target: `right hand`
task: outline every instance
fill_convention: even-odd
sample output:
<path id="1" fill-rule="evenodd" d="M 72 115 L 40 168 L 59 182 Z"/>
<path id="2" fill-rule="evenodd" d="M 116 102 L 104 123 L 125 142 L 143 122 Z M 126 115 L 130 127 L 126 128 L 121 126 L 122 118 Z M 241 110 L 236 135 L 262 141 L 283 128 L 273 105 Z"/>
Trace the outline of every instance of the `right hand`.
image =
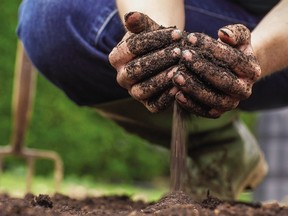
<path id="1" fill-rule="evenodd" d="M 181 62 L 184 66 L 179 68 L 178 72 L 173 79 L 174 84 L 179 88 L 179 92 L 177 93 L 175 98 L 179 105 L 191 113 L 201 116 L 212 118 L 217 118 L 224 113 L 237 107 L 240 101 L 246 99 L 251 95 L 253 84 L 258 80 L 261 73 L 260 66 L 253 51 L 251 43 L 251 35 L 248 28 L 241 24 L 236 24 L 223 27 L 218 31 L 218 41 L 207 35 L 200 33 L 192 33 L 187 36 L 187 41 L 186 45 L 183 49 Z"/>
<path id="2" fill-rule="evenodd" d="M 165 109 L 172 104 L 178 91 L 177 87 L 173 86 L 172 79 L 178 68 L 178 63 L 181 56 L 181 51 L 178 45 L 182 37 L 182 32 L 174 27 L 164 28 L 160 26 L 150 18 L 148 16 L 138 12 L 130 12 L 125 17 L 125 25 L 128 31 L 120 42 L 111 52 L 109 56 L 109 60 L 111 64 L 117 71 L 117 81 L 119 85 L 128 90 L 129 94 L 135 99 L 141 102 L 151 112 L 158 112 Z"/>

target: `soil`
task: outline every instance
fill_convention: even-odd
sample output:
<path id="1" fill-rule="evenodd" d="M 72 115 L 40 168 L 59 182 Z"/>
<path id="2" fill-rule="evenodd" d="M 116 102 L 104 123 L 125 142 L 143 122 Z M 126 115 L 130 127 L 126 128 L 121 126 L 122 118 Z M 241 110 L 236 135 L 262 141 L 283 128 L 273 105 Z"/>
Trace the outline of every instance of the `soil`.
<path id="1" fill-rule="evenodd" d="M 24 198 L 13 198 L 5 194 L 0 194 L 0 215 L 3 216 L 58 216 L 113 216 L 147 216 L 151 215 L 164 216 L 182 216 L 186 215 L 197 216 L 212 216 L 216 215 L 227 216 L 288 216 L 288 206 L 281 206 L 276 203 L 268 204 L 239 202 L 233 201 L 223 201 L 213 197 L 209 196 L 201 202 L 196 202 L 189 196 L 182 192 L 173 192 L 162 197 L 158 202 L 152 203 L 148 203 L 141 201 L 133 201 L 127 196 L 111 196 L 89 197 L 79 200 L 60 194 L 56 194 L 52 196 L 44 195 L 40 195 L 36 196 L 28 193 Z"/>
<path id="2" fill-rule="evenodd" d="M 276 203 L 271 204 L 251 203 L 232 201 L 224 201 L 208 195 L 206 199 L 198 203 L 188 195 L 179 191 L 168 194 L 155 203 L 149 203 L 142 201 L 135 201 L 126 196 L 111 196 L 89 197 L 82 199 L 76 199 L 60 194 L 56 194 L 52 196 L 42 194 L 37 196 L 28 193 L 24 198 L 13 198 L 6 194 L 0 194 L 0 216 L 96 216 L 150 216 L 154 215 L 161 216 L 182 216 L 186 215 L 193 216 L 212 216 L 216 215 L 227 216 L 288 216 L 288 206 L 281 206 Z M 141 40 L 141 35 L 134 35 L 127 39 L 127 42 L 130 52 L 136 55 L 141 55 L 151 51 L 150 49 L 156 47 L 160 49 L 172 43 L 171 34 L 164 34 L 158 31 L 151 39 L 147 35 L 145 41 Z M 164 55 L 157 58 L 152 57 L 144 59 L 146 64 L 140 65 L 144 75 L 150 75 L 155 70 L 161 71 L 167 67 L 178 64 L 182 64 L 178 58 L 173 57 L 169 58 L 170 55 Z M 131 21 L 134 26 L 129 26 L 129 19 L 133 19 L 133 13 L 129 13 L 125 18 L 128 29 L 132 30 L 136 33 L 140 32 L 147 27 L 151 27 L 151 21 L 146 18 L 135 24 Z M 217 60 L 207 51 L 198 50 L 197 46 L 192 48 L 201 55 L 193 61 L 198 62 L 200 57 L 206 59 L 218 66 L 222 68 L 229 69 L 226 64 L 221 61 Z M 143 79 L 143 77 L 135 77 L 134 71 L 137 66 L 136 61 L 135 65 L 132 64 L 126 68 L 128 72 L 132 71 L 130 77 L 133 81 Z M 221 54 L 227 58 L 227 62 L 231 62 L 231 56 L 224 53 Z M 242 64 L 252 61 L 254 59 L 240 59 Z M 204 40 L 204 36 L 197 39 L 197 44 L 201 44 Z M 176 168 L 179 172 L 182 166 L 176 165 Z M 201 87 L 209 90 L 210 86 L 205 86 Z M 206 115 L 205 108 L 203 112 L 198 114 Z M 205 73 L 214 73 L 213 69 Z M 179 188 L 178 179 L 175 188 Z M 155 41 L 155 35 L 157 34 L 157 39 Z M 235 56 L 237 53 L 232 52 Z M 176 130 L 181 131 L 181 128 Z M 172 51 L 167 49 L 170 53 Z"/>

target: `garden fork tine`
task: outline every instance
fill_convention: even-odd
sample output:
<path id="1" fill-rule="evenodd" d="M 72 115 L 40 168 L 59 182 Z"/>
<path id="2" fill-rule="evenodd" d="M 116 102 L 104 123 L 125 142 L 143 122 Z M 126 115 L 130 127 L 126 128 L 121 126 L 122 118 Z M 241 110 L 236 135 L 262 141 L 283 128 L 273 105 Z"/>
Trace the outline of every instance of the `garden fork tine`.
<path id="1" fill-rule="evenodd" d="M 10 146 L 0 148 L 0 175 L 2 170 L 3 160 L 7 155 L 12 155 L 16 156 L 21 157 L 27 160 L 28 167 L 27 178 L 26 192 L 31 192 L 31 187 L 34 170 L 34 163 L 36 158 L 43 159 L 53 160 L 55 164 L 55 170 L 54 174 L 55 184 L 55 190 L 57 193 L 60 189 L 60 185 L 62 180 L 63 174 L 63 166 L 62 161 L 60 157 L 56 152 L 52 151 L 40 150 L 24 147 L 24 143 L 25 135 L 27 130 L 31 115 L 32 111 L 32 104 L 35 92 L 35 84 L 36 74 L 34 70 L 31 62 L 27 56 L 24 50 L 22 43 L 19 41 L 18 43 L 16 60 L 13 95 L 12 107 L 13 123 L 12 134 Z"/>

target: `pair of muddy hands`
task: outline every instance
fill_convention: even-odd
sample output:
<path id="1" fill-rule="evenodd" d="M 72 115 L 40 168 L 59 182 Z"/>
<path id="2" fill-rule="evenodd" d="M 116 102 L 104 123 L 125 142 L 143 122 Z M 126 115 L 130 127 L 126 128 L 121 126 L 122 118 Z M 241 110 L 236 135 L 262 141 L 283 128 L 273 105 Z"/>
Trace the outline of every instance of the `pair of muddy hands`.
<path id="1" fill-rule="evenodd" d="M 110 63 L 117 71 L 117 81 L 123 88 L 127 89 L 131 96 L 142 103 L 150 112 L 159 112 L 169 107 L 175 100 L 186 110 L 197 115 L 212 118 L 216 118 L 225 112 L 236 108 L 241 100 L 248 98 L 251 94 L 253 85 L 257 80 L 261 73 L 260 67 L 253 53 L 250 41 L 250 31 L 244 26 L 240 24 L 225 26 L 218 31 L 218 41 L 202 33 L 189 33 L 181 31 L 174 27 L 165 28 L 160 26 L 147 16 L 141 13 L 134 12 L 125 15 L 125 25 L 128 30 L 122 40 L 112 51 L 109 56 Z"/>

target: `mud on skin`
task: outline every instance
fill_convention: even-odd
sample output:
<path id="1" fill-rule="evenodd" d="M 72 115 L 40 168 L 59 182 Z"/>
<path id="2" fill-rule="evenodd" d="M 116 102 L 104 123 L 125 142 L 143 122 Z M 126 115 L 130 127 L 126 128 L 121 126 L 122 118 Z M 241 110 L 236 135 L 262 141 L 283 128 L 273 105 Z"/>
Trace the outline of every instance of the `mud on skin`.
<path id="1" fill-rule="evenodd" d="M 192 35 L 196 38 L 196 42 L 191 47 L 197 47 L 199 52 L 201 49 L 205 52 L 200 52 L 203 56 L 211 61 L 215 64 L 234 71 L 240 76 L 244 76 L 254 81 L 258 78 L 254 71 L 255 70 L 251 70 L 252 66 L 258 63 L 254 55 L 246 55 L 240 50 L 236 49 L 231 46 L 220 41 L 220 42 L 204 34 L 200 33 L 193 33 Z M 221 48 L 218 47 L 218 43 L 222 44 Z M 241 39 L 236 40 L 244 40 L 243 38 L 247 36 L 242 36 Z M 190 46 L 186 42 L 186 46 Z"/>
<path id="2" fill-rule="evenodd" d="M 133 35 L 127 39 L 127 43 L 130 50 L 133 54 L 142 56 L 140 62 L 139 58 L 132 61 L 128 64 L 126 68 L 129 78 L 138 82 L 150 77 L 155 73 L 160 72 L 171 66 L 176 64 L 180 65 L 184 64 L 186 68 L 193 69 L 189 72 L 194 80 L 200 80 L 192 83 L 197 84 L 196 94 L 200 89 L 204 92 L 216 92 L 212 98 L 217 101 L 221 102 L 218 108 L 225 111 L 234 108 L 236 104 L 234 100 L 226 103 L 221 94 L 225 94 L 224 92 L 234 93 L 238 99 L 245 99 L 251 94 L 251 90 L 247 87 L 246 89 L 237 81 L 237 77 L 232 72 L 228 65 L 224 60 L 231 62 L 232 60 L 223 59 L 223 61 L 215 58 L 211 53 L 212 49 L 202 49 L 201 47 L 205 43 L 206 35 L 194 33 L 197 35 L 197 44 L 192 45 L 186 41 L 185 37 L 179 42 L 174 42 L 171 38 L 171 33 L 173 30 L 172 28 L 167 35 L 167 31 L 160 31 L 156 33 L 159 36 L 155 37 L 155 32 L 147 37 L 147 32 Z M 156 51 L 151 57 L 151 53 L 146 56 L 141 54 L 149 52 L 156 47 L 160 49 L 171 43 L 176 44 L 172 46 L 191 50 L 198 54 L 192 57 L 193 62 L 183 61 L 178 58 L 172 57 L 171 52 L 173 47 L 162 50 L 165 54 L 161 54 Z M 160 100 L 157 106 L 154 99 L 153 102 L 149 101 L 149 107 L 154 106 L 153 111 L 159 107 L 159 111 L 166 107 Z M 200 109 L 193 114 L 209 117 L 213 117 L 206 107 L 205 107 L 201 113 Z M 238 59 L 236 63 L 248 61 L 245 56 Z M 215 89 L 213 85 L 216 81 L 216 86 L 220 86 L 221 89 Z M 169 101 L 170 104 L 171 99 L 164 100 L 161 96 L 162 101 Z M 154 85 L 152 81 L 146 85 Z M 237 53 L 241 51 L 232 49 Z M 146 34 L 144 38 L 142 38 L 142 34 Z M 184 31 L 185 36 L 189 34 Z M 206 95 L 210 101 L 211 97 Z M 200 68 L 199 63 L 203 64 Z M 138 70 L 138 74 L 134 72 Z M 211 42 L 216 43 L 216 40 Z"/>
<path id="3" fill-rule="evenodd" d="M 165 50 L 155 51 L 153 54 L 149 53 L 149 55 L 144 55 L 139 58 L 137 58 L 128 63 L 126 67 L 127 74 L 130 79 L 136 81 L 140 82 L 147 78 L 151 77 L 153 75 L 158 72 L 161 72 L 166 69 L 172 66 L 173 65 L 177 65 L 181 57 L 176 54 L 174 54 L 174 48 L 178 45 L 173 45 L 173 46 L 163 49 Z"/>
<path id="4" fill-rule="evenodd" d="M 163 27 L 161 26 L 155 25 L 155 24 L 147 15 L 135 12 L 129 12 L 131 13 L 127 13 L 124 18 L 125 22 L 125 25 L 128 30 L 136 34 L 137 34 L 144 31 L 155 30 Z"/>
<path id="5" fill-rule="evenodd" d="M 130 36 L 127 40 L 127 44 L 130 51 L 132 53 L 138 56 L 138 55 L 142 55 L 151 51 L 161 49 L 174 42 L 172 38 L 171 37 L 171 32 L 176 29 L 172 29 L 168 31 L 164 29 L 156 32 L 143 32 L 138 34 L 134 34 Z M 142 36 L 145 34 L 145 37 Z"/>
<path id="6" fill-rule="evenodd" d="M 173 102 L 175 98 L 174 99 L 174 94 L 173 96 L 168 92 L 170 92 L 170 88 L 159 95 L 157 95 L 153 97 L 147 101 L 146 102 L 146 106 L 150 112 L 155 113 L 162 111 L 169 107 Z"/>
<path id="7" fill-rule="evenodd" d="M 174 42 L 173 46 L 171 46 L 160 51 L 165 53 L 163 54 L 156 50 L 153 54 L 149 53 L 149 55 L 143 55 L 133 60 L 127 64 L 126 68 L 127 74 L 130 79 L 139 82 L 143 81 L 146 83 L 143 87 L 142 91 L 146 91 L 145 89 L 149 90 L 153 86 L 157 85 L 157 80 L 152 79 L 145 81 L 148 77 L 149 78 L 156 73 L 161 71 L 173 65 L 182 65 L 184 64 L 180 61 L 180 57 L 176 57 L 171 55 L 172 51 L 175 47 L 188 48 L 188 44 L 184 38 L 181 42 Z M 170 44 L 174 41 L 171 40 L 171 36 L 172 28 L 167 35 L 167 31 L 163 32 L 157 32 L 158 36 L 156 41 L 155 38 L 155 34 L 147 38 L 143 39 L 142 34 L 134 35 L 127 39 L 127 43 L 129 48 L 132 53 L 136 55 L 140 55 L 143 53 L 150 52 L 151 48 L 155 49 L 156 46 L 159 49 L 163 48 L 166 44 Z M 157 112 L 161 111 L 165 109 L 173 103 L 173 99 L 167 92 L 160 95 L 155 96 L 148 101 L 144 102 L 146 107 L 152 112 Z M 196 47 L 192 47 L 189 44 L 189 48 L 199 52 L 202 57 L 222 67 L 227 66 L 222 62 L 214 58 L 208 51 L 203 51 Z M 202 83 L 203 78 L 201 75 L 193 73 L 194 78 L 201 80 L 197 82 L 197 92 L 199 92 L 199 89 L 211 90 L 211 86 L 207 81 L 205 85 Z M 198 105 L 197 111 L 193 114 L 211 117 L 210 108 L 204 105 Z M 222 101 L 222 99 L 219 95 L 219 100 L 216 98 L 215 100 Z M 188 35 L 187 31 L 183 35 Z M 147 32 L 143 33 L 147 36 Z M 210 73 L 215 73 L 214 69 L 213 71 Z M 172 85 L 167 85 L 170 87 Z"/>
<path id="8" fill-rule="evenodd" d="M 224 63 L 214 60 L 211 55 L 207 55 L 207 53 L 203 53 L 202 51 L 197 51 L 200 49 L 194 48 L 190 50 L 196 51 L 197 52 L 193 53 L 193 57 L 190 62 L 186 61 L 182 63 L 188 68 L 190 68 L 194 70 L 190 72 L 195 74 L 200 79 L 204 81 L 209 85 L 209 83 L 213 86 L 219 86 L 223 92 L 231 92 L 234 94 L 238 94 L 240 98 L 244 97 L 242 96 L 240 91 L 242 86 L 237 86 L 237 79 L 236 75 L 231 72 L 230 69 L 225 66 Z M 216 64 L 219 67 L 215 67 Z"/>
<path id="9" fill-rule="evenodd" d="M 178 86 L 183 92 L 182 96 L 177 92 L 176 99 L 182 106 L 188 110 L 194 110 L 194 114 L 212 118 L 217 118 L 224 112 L 235 108 L 241 100 L 248 98 L 251 94 L 252 85 L 258 78 L 261 72 L 260 66 L 257 74 L 257 68 L 258 64 L 252 52 L 243 52 L 241 45 L 245 44 L 249 46 L 250 32 L 244 25 L 235 25 L 220 29 L 218 33 L 223 41 L 216 40 L 202 33 L 194 33 L 182 32 L 181 36 L 176 36 L 175 27 L 165 28 L 152 21 L 149 17 L 140 13 L 133 12 L 126 15 L 125 19 L 127 29 L 133 33 L 125 42 L 130 53 L 137 58 L 128 63 L 122 73 L 127 80 L 131 80 L 130 85 L 126 85 L 128 90 L 134 85 L 145 81 L 142 91 L 139 84 L 137 89 L 145 95 L 149 95 L 149 90 L 153 91 L 156 82 L 152 77 L 162 72 L 173 65 L 180 67 L 184 66 L 189 70 L 185 75 L 187 85 Z M 158 93 L 158 100 L 162 100 L 157 103 L 157 97 L 150 94 L 153 98 L 148 101 L 144 101 L 136 92 L 132 96 L 142 102 L 148 109 L 157 111 L 157 106 L 161 110 L 168 104 L 170 104 L 171 99 L 169 94 Z M 171 54 L 171 47 L 177 47 L 183 51 L 187 51 L 191 52 L 193 56 L 190 60 L 185 59 L 184 54 L 177 58 Z M 158 91 L 162 91 L 169 84 L 164 83 L 164 87 Z M 189 101 L 186 104 L 184 94 Z M 165 101 L 165 95 L 168 97 Z M 178 99 L 182 97 L 182 101 Z"/>
<path id="10" fill-rule="evenodd" d="M 233 25 L 230 25 L 223 27 L 218 31 L 222 32 L 226 37 L 226 40 L 230 41 L 229 45 L 230 44 L 234 47 L 238 47 L 240 43 L 240 45 L 242 45 L 246 43 L 248 38 L 248 40 L 250 40 L 250 36 L 249 32 L 245 26 L 241 24 L 237 24 L 235 27 L 234 25 L 232 29 L 231 26 Z M 235 34 L 235 30 L 240 33 L 241 34 Z M 233 41 L 235 42 L 233 43 L 230 42 Z M 237 41 L 237 44 L 234 44 L 236 43 Z"/>

